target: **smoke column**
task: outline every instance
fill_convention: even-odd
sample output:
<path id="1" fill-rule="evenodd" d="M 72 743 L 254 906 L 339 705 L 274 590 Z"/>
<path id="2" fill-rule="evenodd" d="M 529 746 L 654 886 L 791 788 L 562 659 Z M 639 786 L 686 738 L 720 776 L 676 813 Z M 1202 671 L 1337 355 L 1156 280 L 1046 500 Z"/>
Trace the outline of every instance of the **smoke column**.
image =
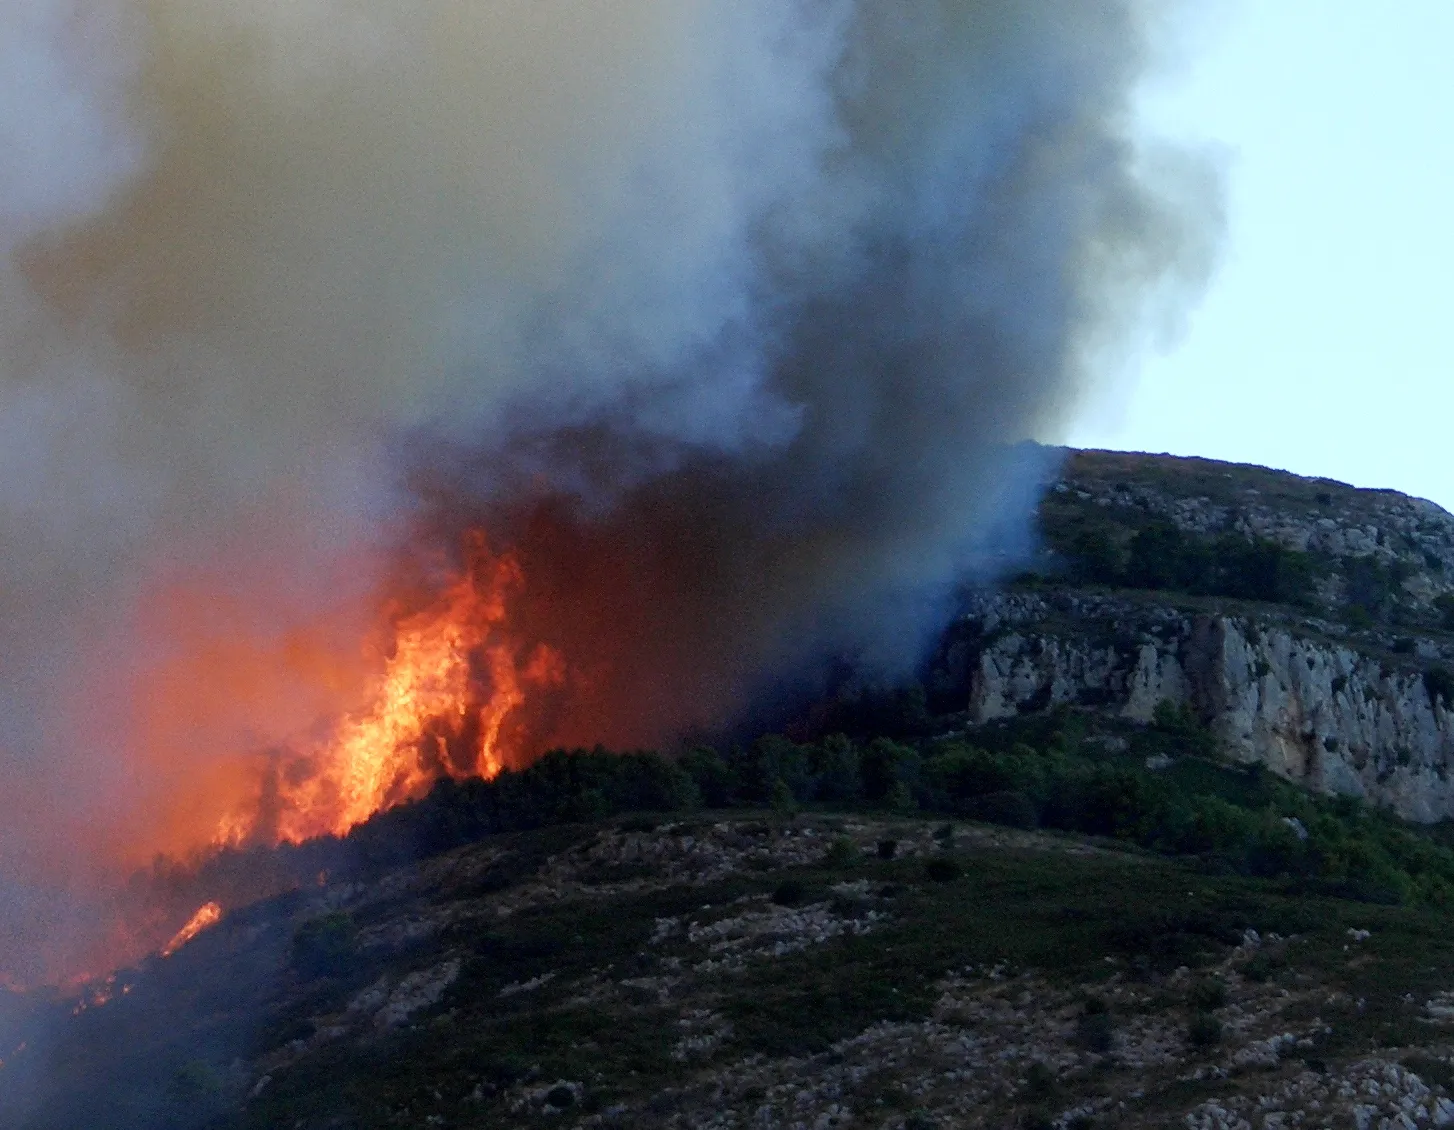
<path id="1" fill-rule="evenodd" d="M 216 752 L 273 743 L 348 700 L 350 646 L 398 545 L 480 522 L 522 553 L 532 629 L 573 639 L 579 661 L 597 668 L 578 710 L 549 730 L 560 741 L 650 742 L 727 718 L 759 681 L 825 649 L 859 650 L 889 665 L 914 654 L 980 533 L 1027 507 L 1027 478 L 1007 445 L 1053 434 L 1101 362 L 1197 290 L 1217 235 L 1215 182 L 1197 161 L 1135 141 L 1128 106 L 1171 6 L 1133 0 L 462 0 L 0 0 L 0 607 L 8 633 L 0 661 L 0 765 L 9 809 L 0 842 L 10 961 L 65 926 L 66 903 L 48 897 L 84 870 L 75 837 L 111 845 L 164 818 L 161 803 L 226 772 Z M 284 653 L 311 678 L 280 674 L 271 661 Z"/>

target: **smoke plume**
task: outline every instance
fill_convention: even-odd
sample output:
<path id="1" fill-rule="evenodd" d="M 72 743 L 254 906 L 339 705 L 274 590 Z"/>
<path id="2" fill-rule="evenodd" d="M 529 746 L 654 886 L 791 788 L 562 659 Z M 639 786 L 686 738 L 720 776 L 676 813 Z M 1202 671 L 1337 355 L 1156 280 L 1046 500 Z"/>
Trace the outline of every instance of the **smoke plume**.
<path id="1" fill-rule="evenodd" d="M 517 549 L 527 581 L 521 614 L 532 635 L 559 643 L 586 675 L 572 709 L 539 723 L 541 740 L 647 742 L 727 719 L 754 687 L 816 654 L 850 651 L 889 666 L 913 656 L 986 530 L 1025 513 L 1032 478 L 1017 440 L 1052 437 L 1103 362 L 1179 304 L 1204 278 L 1216 232 L 1216 188 L 1196 160 L 1136 140 L 1129 105 L 1171 6 L 1137 0 L 441 0 L 0 0 L 0 603 L 9 635 L 0 658 L 0 765 L 13 806 L 0 839 L 0 875 L 36 936 L 12 939 L 15 954 L 66 912 L 42 894 L 74 880 L 78 828 L 112 854 L 189 844 L 188 796 L 233 771 L 223 754 L 275 744 L 347 702 L 374 594 L 398 569 L 399 547 L 445 546 L 468 524 Z"/>

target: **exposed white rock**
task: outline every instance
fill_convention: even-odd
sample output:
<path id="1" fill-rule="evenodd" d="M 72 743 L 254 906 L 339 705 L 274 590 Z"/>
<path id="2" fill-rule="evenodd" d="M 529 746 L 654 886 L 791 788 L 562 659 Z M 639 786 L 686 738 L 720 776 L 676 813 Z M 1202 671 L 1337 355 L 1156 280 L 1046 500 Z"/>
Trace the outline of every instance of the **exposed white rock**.
<path id="1" fill-rule="evenodd" d="M 374 1017 L 375 1025 L 383 1030 L 403 1023 L 417 1012 L 438 1002 L 448 987 L 457 979 L 460 969 L 460 960 L 451 959 L 424 970 L 417 971 L 405 977 L 396 987 Z"/>
<path id="2" fill-rule="evenodd" d="M 1275 773 L 1319 791 L 1365 797 L 1415 821 L 1432 822 L 1454 816 L 1454 717 L 1442 697 L 1435 701 L 1418 666 L 1401 668 L 1293 622 L 1211 614 L 1189 616 L 1171 608 L 1104 596 L 1066 594 L 1053 601 L 1040 595 L 1011 593 L 981 597 L 969 617 L 982 628 L 981 647 L 970 678 L 970 716 L 980 722 L 1072 703 L 1101 708 L 1133 721 L 1149 722 L 1162 701 L 1194 710 L 1239 761 L 1264 764 Z M 988 628 L 991 623 L 1010 629 L 998 634 Z"/>

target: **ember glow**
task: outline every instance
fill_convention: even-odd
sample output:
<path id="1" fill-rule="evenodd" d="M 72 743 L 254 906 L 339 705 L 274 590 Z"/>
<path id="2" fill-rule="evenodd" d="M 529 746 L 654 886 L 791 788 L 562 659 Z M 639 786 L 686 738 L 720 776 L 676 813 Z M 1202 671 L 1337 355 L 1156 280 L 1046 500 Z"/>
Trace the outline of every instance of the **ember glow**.
<path id="1" fill-rule="evenodd" d="M 509 601 L 525 581 L 514 556 L 493 554 L 481 532 L 473 531 L 464 536 L 464 565 L 436 597 L 415 611 L 385 610 L 392 625 L 392 647 L 368 692 L 364 707 L 333 722 L 322 741 L 300 740 L 261 759 L 259 792 L 238 803 L 217 827 L 213 846 L 302 841 L 318 835 L 341 835 L 378 812 L 424 794 L 440 778 L 494 777 L 509 760 L 504 743 L 506 723 L 532 690 L 561 684 L 564 670 L 560 656 L 544 643 L 523 649 L 509 634 Z"/>
<path id="2" fill-rule="evenodd" d="M 217 923 L 221 919 L 222 909 L 216 901 L 210 901 L 202 905 L 161 951 L 162 957 L 170 957 L 204 930 Z"/>

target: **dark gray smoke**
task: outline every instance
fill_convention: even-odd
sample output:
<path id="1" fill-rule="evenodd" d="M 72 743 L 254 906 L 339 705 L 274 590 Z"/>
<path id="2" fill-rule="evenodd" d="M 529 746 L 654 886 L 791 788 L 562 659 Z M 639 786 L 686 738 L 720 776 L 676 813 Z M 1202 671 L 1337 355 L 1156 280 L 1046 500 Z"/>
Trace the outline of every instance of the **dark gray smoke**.
<path id="1" fill-rule="evenodd" d="M 594 677 L 540 734 L 564 740 L 652 740 L 725 718 L 762 676 L 825 648 L 866 652 L 888 665 L 913 654 L 984 531 L 1026 511 L 1025 438 L 1052 439 L 1088 386 L 1204 280 L 1216 231 L 1216 188 L 1196 160 L 1137 141 L 1129 103 L 1172 5 L 1140 0 L 445 0 L 420 6 L 380 0 L 0 0 L 0 554 L 0 603 L 12 640 L 0 659 L 3 766 L 28 812 L 66 810 L 77 822 L 16 816 L 0 860 L 61 855 L 77 824 L 112 854 L 194 842 L 201 825 L 176 798 L 227 776 L 226 755 L 278 743 L 346 700 L 347 673 L 269 675 L 268 656 L 297 658 L 299 634 L 348 640 L 397 540 L 481 520 L 525 559 L 529 627 Z"/>
<path id="2" fill-rule="evenodd" d="M 946 2 L 903 7 L 870 3 L 816 7 L 815 57 L 832 59 L 808 93 L 823 100 L 812 145 L 799 140 L 787 195 L 740 234 L 751 289 L 737 317 L 723 319 L 703 347 L 656 370 L 640 370 L 607 401 L 581 401 L 573 364 L 541 364 L 546 378 L 509 402 L 505 426 L 462 480 L 469 459 L 449 446 L 433 465 L 444 525 L 465 496 L 501 501 L 484 524 L 501 529 L 500 509 L 515 516 L 546 639 L 564 642 L 578 665 L 598 661 L 590 704 L 551 736 L 559 742 L 654 741 L 721 718 L 757 679 L 797 668 L 806 655 L 832 650 L 893 671 L 911 663 L 941 620 L 951 586 L 1025 544 L 1025 525 L 1050 455 L 1013 443 L 1054 434 L 1098 370 L 1203 279 L 1216 230 L 1215 189 L 1202 168 L 1175 153 L 1145 151 L 1129 134 L 1128 97 L 1147 62 L 1147 12 L 1128 3 L 1018 4 Z"/>

